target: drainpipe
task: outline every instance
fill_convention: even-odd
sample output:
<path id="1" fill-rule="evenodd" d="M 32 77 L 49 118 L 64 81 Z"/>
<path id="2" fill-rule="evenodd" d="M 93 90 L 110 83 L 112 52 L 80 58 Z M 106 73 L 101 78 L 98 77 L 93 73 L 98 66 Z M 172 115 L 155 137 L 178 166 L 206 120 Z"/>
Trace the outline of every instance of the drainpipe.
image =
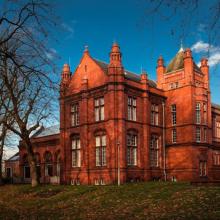
<path id="1" fill-rule="evenodd" d="M 118 152 L 117 151 L 118 159 L 118 186 L 120 186 L 120 143 L 118 140 L 117 145 L 117 150 Z"/>
<path id="2" fill-rule="evenodd" d="M 162 102 L 163 114 L 163 159 L 164 157 L 163 164 L 164 179 L 165 181 L 167 180 L 166 165 L 166 156 L 165 141 L 165 104 L 166 103 Z"/>

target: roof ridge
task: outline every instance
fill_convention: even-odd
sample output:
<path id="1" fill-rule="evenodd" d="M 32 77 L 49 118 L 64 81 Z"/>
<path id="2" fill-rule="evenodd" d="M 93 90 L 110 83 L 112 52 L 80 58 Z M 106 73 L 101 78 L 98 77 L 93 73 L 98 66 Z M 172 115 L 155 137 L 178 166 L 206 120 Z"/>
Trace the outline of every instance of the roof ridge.
<path id="1" fill-rule="evenodd" d="M 8 159 L 6 160 L 8 161 L 15 157 L 16 156 L 20 155 L 19 154 L 19 152 L 18 152 L 13 155 Z"/>
<path id="2" fill-rule="evenodd" d="M 104 63 L 105 64 L 109 65 L 106 61 L 102 61 L 102 60 L 96 58 L 92 58 L 93 60 Z"/>
<path id="3" fill-rule="evenodd" d="M 128 79 L 132 80 L 137 81 L 139 82 L 141 79 L 141 74 L 139 73 L 134 72 L 126 69 L 124 69 L 125 78 L 127 76 Z M 96 58 L 92 58 L 97 64 L 98 65 L 107 73 L 106 70 L 107 72 L 107 68 L 109 64 L 104 61 L 100 60 Z M 149 79 L 150 85 L 154 87 L 156 87 L 156 82 L 153 80 Z M 104 66 L 101 66 L 102 65 Z"/>
<path id="4" fill-rule="evenodd" d="M 213 107 L 220 108 L 220 104 L 215 103 L 211 103 L 212 108 Z"/>

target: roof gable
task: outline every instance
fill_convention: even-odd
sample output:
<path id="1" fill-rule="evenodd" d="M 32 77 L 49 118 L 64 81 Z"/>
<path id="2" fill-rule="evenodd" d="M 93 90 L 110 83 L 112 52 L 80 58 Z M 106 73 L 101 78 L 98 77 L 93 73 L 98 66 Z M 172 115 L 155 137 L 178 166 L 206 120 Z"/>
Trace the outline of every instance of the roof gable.
<path id="1" fill-rule="evenodd" d="M 90 53 L 84 53 L 84 54 L 77 68 L 71 78 L 71 80 L 69 86 L 69 93 L 75 92 L 79 92 L 81 88 L 81 84 L 83 80 L 87 79 L 88 83 L 88 88 L 92 88 L 97 87 L 104 84 L 106 81 L 107 73 L 107 69 L 106 65 L 108 64 L 103 64 L 103 62 L 97 60 L 92 58 L 89 54 Z"/>
<path id="2" fill-rule="evenodd" d="M 45 128 L 43 127 L 37 132 L 31 137 L 33 138 L 38 138 L 47 136 L 59 134 L 60 132 L 60 125 L 58 124 L 56 125 L 55 125 L 48 127 Z"/>

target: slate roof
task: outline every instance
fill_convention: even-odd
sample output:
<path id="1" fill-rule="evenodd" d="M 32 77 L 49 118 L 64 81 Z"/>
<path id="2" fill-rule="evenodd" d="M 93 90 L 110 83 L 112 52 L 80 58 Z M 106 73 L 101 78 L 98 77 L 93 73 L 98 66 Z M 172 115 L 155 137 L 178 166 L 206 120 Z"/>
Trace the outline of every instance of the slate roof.
<path id="1" fill-rule="evenodd" d="M 217 108 L 219 111 L 220 109 L 220 105 L 215 103 L 212 103 L 212 107 Z"/>
<path id="2" fill-rule="evenodd" d="M 184 61 L 183 63 L 184 57 L 184 53 L 183 49 L 180 49 L 178 52 L 168 65 L 167 64 L 166 71 L 167 73 L 182 69 L 184 68 Z M 195 69 L 199 72 L 201 72 L 200 68 L 194 63 L 194 69 Z"/>
<path id="3" fill-rule="evenodd" d="M 43 127 L 32 136 L 32 138 L 44 137 L 46 136 L 55 135 L 60 133 L 60 125 L 58 124 L 56 125 L 55 125 L 48 127 L 45 128 Z"/>
<path id="4" fill-rule="evenodd" d="M 136 82 L 140 82 L 141 78 L 141 76 L 139 74 L 133 73 L 127 70 L 124 70 L 125 78 L 129 79 Z M 108 65 L 107 63 L 93 58 L 93 59 L 102 69 L 107 75 L 108 71 L 107 73 L 108 70 Z M 154 80 L 149 80 L 149 84 L 151 87 L 155 87 L 155 88 L 157 87 L 156 82 L 152 81 Z"/>
<path id="5" fill-rule="evenodd" d="M 18 161 L 19 159 L 19 152 L 18 152 L 15 154 L 6 161 Z"/>

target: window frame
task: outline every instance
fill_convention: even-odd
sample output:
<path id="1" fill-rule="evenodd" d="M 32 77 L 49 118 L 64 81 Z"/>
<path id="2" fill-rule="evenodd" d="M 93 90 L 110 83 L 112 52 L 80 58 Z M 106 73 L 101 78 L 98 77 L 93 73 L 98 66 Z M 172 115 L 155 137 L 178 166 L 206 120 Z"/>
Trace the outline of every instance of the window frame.
<path id="1" fill-rule="evenodd" d="M 53 176 L 53 171 L 54 173 L 53 166 L 53 157 L 51 152 L 50 151 L 46 151 L 48 152 L 45 152 L 44 158 L 45 164 L 45 176 L 47 177 L 49 177 Z M 47 158 L 47 155 L 51 156 L 49 157 L 51 158 Z"/>
<path id="2" fill-rule="evenodd" d="M 126 139 L 127 156 L 127 165 L 130 166 L 137 166 L 138 161 L 138 157 L 137 153 L 138 149 L 138 136 L 136 132 L 127 132 Z"/>
<path id="3" fill-rule="evenodd" d="M 6 169 L 6 176 L 7 178 L 11 178 L 13 176 L 12 171 L 12 167 L 6 167 L 5 171 Z M 8 174 L 8 169 L 10 174 L 9 176 Z"/>
<path id="4" fill-rule="evenodd" d="M 76 102 L 72 104 L 71 104 L 70 108 L 71 116 L 71 126 L 74 127 L 78 126 L 80 123 L 79 106 L 80 108 L 79 103 L 80 102 Z"/>
<path id="5" fill-rule="evenodd" d="M 100 96 L 102 97 L 98 97 L 94 99 L 94 110 L 95 118 L 95 122 L 104 121 L 105 119 L 105 101 L 104 96 Z"/>
<path id="6" fill-rule="evenodd" d="M 204 128 L 203 131 L 203 138 L 204 142 L 207 142 L 207 128 Z"/>
<path id="7" fill-rule="evenodd" d="M 159 105 L 157 104 L 153 104 L 152 102 L 151 107 L 151 125 L 159 126 Z"/>
<path id="8" fill-rule="evenodd" d="M 205 103 L 203 103 L 203 120 L 205 125 L 207 125 L 207 104 Z"/>
<path id="9" fill-rule="evenodd" d="M 201 124 L 201 104 L 202 103 L 198 102 L 196 104 L 196 110 L 195 108 L 196 112 L 196 124 Z"/>
<path id="10" fill-rule="evenodd" d="M 95 135 L 95 163 L 96 167 L 102 167 L 107 166 L 107 161 L 106 156 L 107 156 L 106 152 L 107 144 L 107 138 L 106 133 L 100 133 Z"/>
<path id="11" fill-rule="evenodd" d="M 172 143 L 177 143 L 177 129 L 175 128 L 173 129 L 172 130 Z"/>
<path id="12" fill-rule="evenodd" d="M 171 113 L 172 117 L 171 118 L 172 122 L 172 126 L 175 126 L 177 123 L 177 109 L 176 104 L 172 104 L 171 107 Z"/>
<path id="13" fill-rule="evenodd" d="M 71 159 L 72 168 L 77 168 L 81 167 L 81 143 L 80 136 L 78 135 L 76 135 L 71 138 L 71 153 L 72 161 Z"/>
<path id="14" fill-rule="evenodd" d="M 159 137 L 156 135 L 151 135 L 150 144 L 150 167 L 154 168 L 155 167 L 159 167 L 159 162 L 160 164 L 159 159 Z"/>
<path id="15" fill-rule="evenodd" d="M 215 134 L 216 138 L 220 138 L 220 121 L 216 121 L 215 124 L 216 136 Z"/>
<path id="16" fill-rule="evenodd" d="M 207 177 L 207 161 L 201 161 L 203 160 L 199 161 L 199 176 L 202 177 Z"/>
<path id="17" fill-rule="evenodd" d="M 127 111 L 128 109 L 127 119 L 131 121 L 137 121 L 137 98 L 132 96 L 128 96 L 127 101 Z"/>
<path id="18" fill-rule="evenodd" d="M 196 127 L 196 141 L 197 143 L 201 143 L 201 128 L 200 127 Z"/>

